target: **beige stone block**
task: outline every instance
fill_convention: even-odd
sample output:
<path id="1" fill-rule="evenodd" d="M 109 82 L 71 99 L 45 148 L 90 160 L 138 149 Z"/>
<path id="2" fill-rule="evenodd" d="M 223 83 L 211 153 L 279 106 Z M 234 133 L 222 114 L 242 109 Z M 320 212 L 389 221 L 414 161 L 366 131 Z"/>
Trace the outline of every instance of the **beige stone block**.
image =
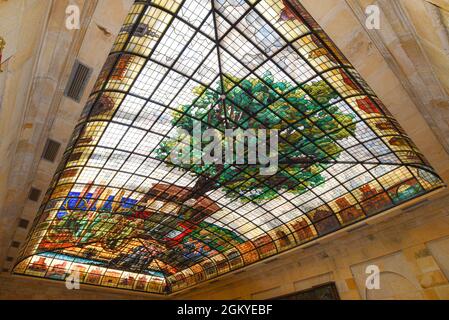
<path id="1" fill-rule="evenodd" d="M 350 279 L 346 279 L 345 281 L 348 288 L 348 289 L 352 290 L 356 290 L 357 288 L 357 286 L 355 280 L 352 278 L 348 278 Z"/>
<path id="2" fill-rule="evenodd" d="M 439 299 L 444 300 L 449 300 L 449 285 L 443 285 L 445 286 L 440 286 L 432 289 L 436 292 L 436 293 L 439 298 Z"/>
<path id="3" fill-rule="evenodd" d="M 428 272 L 422 275 L 418 276 L 418 280 L 420 284 L 423 288 L 428 288 L 437 286 L 441 285 L 449 283 L 448 282 L 444 275 L 443 275 L 441 271 L 434 271 L 432 272 Z"/>
<path id="4" fill-rule="evenodd" d="M 440 299 L 438 295 L 434 289 L 427 289 L 423 291 L 424 297 L 427 300 L 438 300 Z"/>
<path id="5" fill-rule="evenodd" d="M 345 300 L 360 300 L 361 298 L 359 292 L 355 290 L 351 290 L 349 291 L 343 292 L 339 292 L 340 299 Z"/>
<path id="6" fill-rule="evenodd" d="M 418 265 L 418 266 L 423 273 L 426 273 L 436 271 L 440 271 L 439 267 L 432 256 L 427 256 L 429 257 L 425 257 L 417 259 L 416 261 Z"/>

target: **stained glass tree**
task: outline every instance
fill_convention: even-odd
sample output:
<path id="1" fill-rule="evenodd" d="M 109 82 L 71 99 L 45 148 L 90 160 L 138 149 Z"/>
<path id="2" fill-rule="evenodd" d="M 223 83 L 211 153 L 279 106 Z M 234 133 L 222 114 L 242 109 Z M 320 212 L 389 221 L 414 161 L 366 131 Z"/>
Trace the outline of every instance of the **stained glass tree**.
<path id="1" fill-rule="evenodd" d="M 331 101 L 338 95 L 321 80 L 300 88 L 284 81 L 276 81 L 271 73 L 266 73 L 263 77 L 242 80 L 225 75 L 215 90 L 199 87 L 194 91 L 198 97 L 192 104 L 179 106 L 178 111 L 173 113 L 172 125 L 186 133 L 189 146 L 188 162 L 182 163 L 173 160 L 171 156 L 182 141 L 187 141 L 185 136 L 168 138 L 162 142 L 156 152 L 159 159 L 163 160 L 169 165 L 191 173 L 198 178 L 196 184 L 182 200 L 197 199 L 210 191 L 220 188 L 231 198 L 239 198 L 244 201 L 264 201 L 276 198 L 282 190 L 298 194 L 325 181 L 321 173 L 327 165 L 319 161 L 324 159 L 333 160 L 337 159 L 342 151 L 337 142 L 354 134 L 356 129 L 353 115 L 344 112 L 336 105 L 331 105 Z M 278 130 L 278 153 L 279 169 L 272 175 L 261 175 L 259 170 L 267 164 L 239 165 L 225 161 L 225 151 L 220 155 L 213 154 L 209 147 L 212 138 L 195 140 L 195 123 L 201 121 L 201 134 L 211 129 L 223 133 L 227 130 L 274 129 Z M 222 160 L 212 164 L 207 164 L 197 159 L 202 159 L 207 153 Z M 248 153 L 245 153 L 245 163 L 248 163 Z M 249 146 L 249 140 L 245 140 L 245 146 Z M 224 144 L 219 150 L 227 150 Z M 229 143 L 223 138 L 222 144 Z M 194 148 L 199 143 L 201 148 Z"/>

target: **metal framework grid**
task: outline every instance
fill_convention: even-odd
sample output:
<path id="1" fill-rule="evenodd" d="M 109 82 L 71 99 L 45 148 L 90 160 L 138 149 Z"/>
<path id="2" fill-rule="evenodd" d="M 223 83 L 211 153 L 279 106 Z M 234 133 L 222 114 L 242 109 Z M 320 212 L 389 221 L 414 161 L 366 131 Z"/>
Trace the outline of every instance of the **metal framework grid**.
<path id="1" fill-rule="evenodd" d="M 374 215 L 443 186 L 442 181 L 371 90 L 302 6 L 295 0 L 157 0 L 135 2 L 107 60 L 60 164 L 14 270 L 16 274 L 62 280 L 75 275 L 82 283 L 155 293 L 168 294 L 197 284 L 270 257 Z M 172 135 L 178 128 L 193 132 L 192 120 L 199 120 L 205 129 L 213 128 L 223 133 L 227 129 L 279 129 L 279 171 L 272 177 L 258 174 L 261 165 L 205 164 L 174 164 L 169 157 L 176 139 Z"/>

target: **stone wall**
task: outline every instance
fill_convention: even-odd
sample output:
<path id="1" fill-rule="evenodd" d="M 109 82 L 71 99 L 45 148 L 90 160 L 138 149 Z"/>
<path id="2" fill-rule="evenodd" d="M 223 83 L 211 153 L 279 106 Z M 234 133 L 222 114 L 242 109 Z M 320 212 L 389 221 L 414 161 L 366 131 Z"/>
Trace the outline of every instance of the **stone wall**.
<path id="1" fill-rule="evenodd" d="M 38 61 L 42 38 L 51 1 L 44 0 L 36 1 L 17 0 L 0 2 L 0 34 L 6 41 L 4 60 L 1 68 L 5 71 L 0 74 L 0 203 L 0 258 L 4 257 L 7 246 L 4 242 L 10 242 L 10 238 L 3 240 L 4 236 L 16 221 L 15 217 L 11 221 L 3 214 L 6 203 L 10 201 L 8 194 L 10 182 L 10 173 L 16 164 L 16 151 L 19 147 L 23 121 L 27 109 L 28 97 L 32 84 L 32 80 Z"/>

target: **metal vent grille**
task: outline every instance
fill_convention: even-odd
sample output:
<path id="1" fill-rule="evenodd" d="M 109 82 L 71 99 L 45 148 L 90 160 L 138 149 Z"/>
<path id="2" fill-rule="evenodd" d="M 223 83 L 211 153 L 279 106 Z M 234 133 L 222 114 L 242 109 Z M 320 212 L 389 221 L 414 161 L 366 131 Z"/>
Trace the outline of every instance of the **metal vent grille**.
<path id="1" fill-rule="evenodd" d="M 15 248 L 19 248 L 21 244 L 20 242 L 16 241 L 12 241 L 11 243 L 11 247 Z"/>
<path id="2" fill-rule="evenodd" d="M 64 93 L 65 96 L 76 101 L 76 102 L 80 102 L 81 98 L 83 94 L 92 72 L 92 69 L 78 61 L 75 61 L 67 86 Z"/>
<path id="3" fill-rule="evenodd" d="M 37 189 L 32 187 L 30 190 L 28 197 L 28 199 L 33 201 L 38 202 L 39 199 L 41 194 L 41 190 Z"/>
<path id="4" fill-rule="evenodd" d="M 21 228 L 26 229 L 27 229 L 29 224 L 29 220 L 24 219 L 20 219 L 19 222 L 18 226 Z"/>
<path id="5" fill-rule="evenodd" d="M 42 158 L 49 161 L 54 162 L 57 156 L 59 150 L 61 146 L 61 144 L 53 140 L 49 139 L 48 139 L 43 152 Z"/>

